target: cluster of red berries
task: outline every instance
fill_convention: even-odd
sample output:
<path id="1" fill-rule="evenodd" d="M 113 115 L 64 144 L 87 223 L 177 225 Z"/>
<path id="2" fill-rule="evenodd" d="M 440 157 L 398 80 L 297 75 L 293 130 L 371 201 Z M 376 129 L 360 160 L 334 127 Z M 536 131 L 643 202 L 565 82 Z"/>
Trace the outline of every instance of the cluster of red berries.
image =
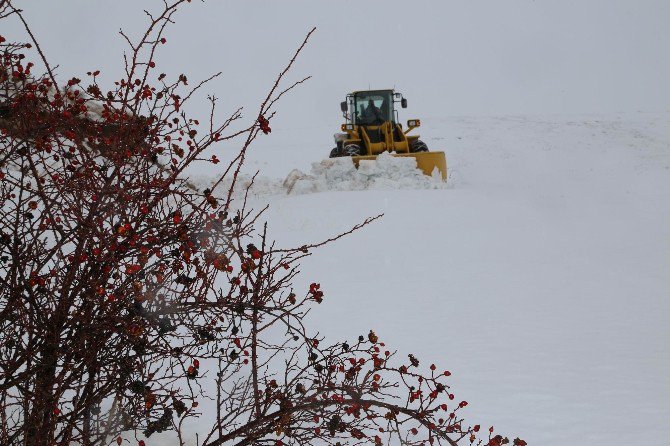
<path id="1" fill-rule="evenodd" d="M 248 244 L 246 248 L 246 253 L 256 260 L 261 258 L 262 252 L 253 244 Z"/>
<path id="2" fill-rule="evenodd" d="M 318 283 L 311 283 L 310 286 L 309 293 L 314 300 L 318 303 L 321 303 L 323 299 L 323 295 L 324 295 L 322 291 L 320 291 L 320 284 Z"/>
<path id="3" fill-rule="evenodd" d="M 195 359 L 193 361 L 193 365 L 189 366 L 186 373 L 188 378 L 191 379 L 195 379 L 198 375 L 199 364 L 199 360 Z"/>
<path id="4" fill-rule="evenodd" d="M 264 134 L 268 134 L 272 131 L 269 125 L 269 121 L 262 115 L 259 115 L 258 120 L 259 125 L 261 130 Z"/>

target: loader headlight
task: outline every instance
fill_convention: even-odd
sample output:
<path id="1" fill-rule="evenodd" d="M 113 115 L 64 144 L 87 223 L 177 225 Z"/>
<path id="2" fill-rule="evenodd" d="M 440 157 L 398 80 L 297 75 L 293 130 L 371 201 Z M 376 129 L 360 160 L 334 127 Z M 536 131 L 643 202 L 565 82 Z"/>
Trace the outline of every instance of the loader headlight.
<path id="1" fill-rule="evenodd" d="M 344 131 L 353 131 L 354 129 L 354 125 L 352 124 L 342 124 L 341 126 L 341 130 Z"/>
<path id="2" fill-rule="evenodd" d="M 421 124 L 420 120 L 416 119 L 414 120 L 408 120 L 407 123 L 408 127 L 419 127 Z"/>

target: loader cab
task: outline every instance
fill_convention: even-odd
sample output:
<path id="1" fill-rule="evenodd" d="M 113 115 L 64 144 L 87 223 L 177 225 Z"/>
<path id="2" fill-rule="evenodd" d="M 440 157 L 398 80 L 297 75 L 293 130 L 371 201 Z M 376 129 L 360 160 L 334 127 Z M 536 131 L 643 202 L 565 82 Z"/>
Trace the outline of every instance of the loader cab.
<path id="1" fill-rule="evenodd" d="M 348 95 L 346 101 L 341 104 L 341 108 L 347 121 L 355 125 L 366 126 L 376 126 L 390 121 L 394 124 L 398 122 L 397 110 L 395 108 L 394 104 L 399 102 L 405 109 L 407 102 L 400 93 L 396 93 L 392 90 L 372 90 L 368 91 L 359 91 Z"/>

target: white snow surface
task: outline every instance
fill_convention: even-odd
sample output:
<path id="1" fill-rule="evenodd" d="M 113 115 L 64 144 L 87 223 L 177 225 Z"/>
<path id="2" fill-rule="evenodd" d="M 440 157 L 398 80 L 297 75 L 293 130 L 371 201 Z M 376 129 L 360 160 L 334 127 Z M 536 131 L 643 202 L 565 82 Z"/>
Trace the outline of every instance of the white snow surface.
<path id="1" fill-rule="evenodd" d="M 374 330 L 388 345 L 452 372 L 451 385 L 458 398 L 469 401 L 467 420 L 526 439 L 530 445 L 549 446 L 582 445 L 664 444 L 670 436 L 670 209 L 670 113 L 624 115 L 527 117 L 523 116 L 424 118 L 423 139 L 435 150 L 445 150 L 450 172 L 446 186 L 386 157 L 356 172 L 342 159 L 318 161 L 330 148 L 307 150 L 305 141 L 320 141 L 327 129 L 302 130 L 299 143 L 279 138 L 281 150 L 263 144 L 249 154 L 249 169 L 261 168 L 252 202 L 258 206 L 271 205 L 265 216 L 272 236 L 283 247 L 319 241 L 346 230 L 369 216 L 384 213 L 382 220 L 318 251 L 304 261 L 296 289 L 306 289 L 311 281 L 321 282 L 326 300 L 309 315 L 308 325 L 334 342 Z M 294 166 L 303 169 L 309 161 L 315 161 L 309 173 L 289 172 Z"/>

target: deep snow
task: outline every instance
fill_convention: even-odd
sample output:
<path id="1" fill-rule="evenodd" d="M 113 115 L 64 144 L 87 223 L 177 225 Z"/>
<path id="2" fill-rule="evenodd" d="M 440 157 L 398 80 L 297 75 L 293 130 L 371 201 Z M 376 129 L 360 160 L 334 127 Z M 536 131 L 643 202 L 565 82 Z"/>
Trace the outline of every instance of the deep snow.
<path id="1" fill-rule="evenodd" d="M 334 191 L 297 195 L 257 195 L 257 206 L 269 202 L 270 235 L 286 247 L 320 240 L 347 229 L 366 217 L 383 212 L 386 216 L 379 222 L 318 251 L 304 262 L 298 288 L 319 280 L 326 294 L 326 301 L 309 316 L 309 325 L 334 341 L 374 329 L 387 344 L 452 371 L 454 392 L 470 402 L 468 419 L 529 440 L 529 444 L 546 446 L 663 443 L 670 435 L 670 346 L 670 114 L 634 114 L 623 115 L 522 117 L 424 118 L 423 137 L 434 149 L 446 150 L 450 173 L 446 190 L 419 190 L 408 184 L 399 189 L 377 188 L 355 191 Z M 330 151 L 326 143 L 321 150 L 307 149 L 303 131 L 300 143 L 285 143 L 279 151 L 263 144 L 249 154 L 249 170 L 260 168 L 265 178 L 283 179 L 294 166 L 302 169 Z M 320 140 L 327 129 L 313 128 L 306 140 Z"/>

